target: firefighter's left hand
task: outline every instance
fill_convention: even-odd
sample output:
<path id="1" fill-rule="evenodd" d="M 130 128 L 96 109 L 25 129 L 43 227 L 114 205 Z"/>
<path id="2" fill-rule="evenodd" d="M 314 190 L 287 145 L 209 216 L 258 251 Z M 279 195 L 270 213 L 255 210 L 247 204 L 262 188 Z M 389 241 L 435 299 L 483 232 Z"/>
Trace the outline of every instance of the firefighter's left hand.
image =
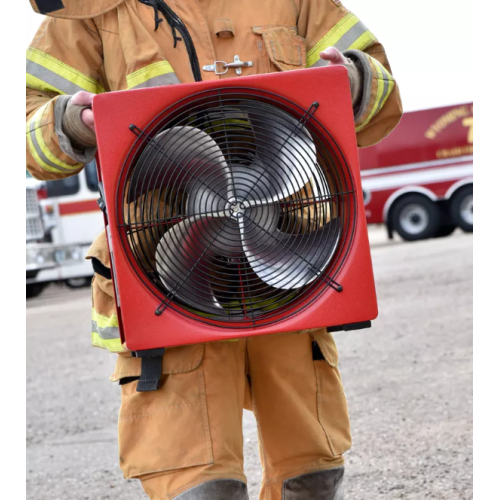
<path id="1" fill-rule="evenodd" d="M 329 65 L 340 65 L 347 66 L 349 63 L 348 59 L 336 48 L 332 46 L 326 49 L 320 53 L 320 57 L 324 60 L 329 61 Z"/>
<path id="2" fill-rule="evenodd" d="M 353 108 L 356 108 L 360 101 L 362 92 L 362 73 L 353 61 L 345 56 L 335 47 L 331 46 L 320 53 L 320 57 L 324 60 L 328 61 L 328 65 L 339 66 L 337 65 L 343 66 L 347 69 L 350 82 L 352 102 Z"/>

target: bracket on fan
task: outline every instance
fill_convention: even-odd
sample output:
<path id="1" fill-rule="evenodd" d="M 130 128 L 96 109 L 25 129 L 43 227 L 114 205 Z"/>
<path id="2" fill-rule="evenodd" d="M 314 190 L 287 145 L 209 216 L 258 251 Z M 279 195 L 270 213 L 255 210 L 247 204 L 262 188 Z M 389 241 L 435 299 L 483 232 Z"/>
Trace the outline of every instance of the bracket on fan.
<path id="1" fill-rule="evenodd" d="M 369 328 L 371 328 L 371 321 L 362 321 L 364 322 L 360 322 L 342 325 L 327 327 L 327 331 L 330 333 L 338 332 L 343 331 L 351 331 L 364 329 Z"/>
<path id="2" fill-rule="evenodd" d="M 105 214 L 107 213 L 107 210 L 105 196 L 104 190 L 102 182 L 99 182 L 98 185 L 99 198 L 97 199 L 97 203 L 101 211 Z"/>
<path id="3" fill-rule="evenodd" d="M 160 316 L 168 307 L 171 301 L 174 297 L 174 293 L 168 293 L 163 300 L 155 311 L 155 316 Z"/>
<path id="4" fill-rule="evenodd" d="M 329 276 L 324 276 L 321 272 L 317 270 L 317 268 L 312 267 L 313 270 L 318 272 L 318 277 L 322 280 L 337 292 L 339 292 L 339 293 L 343 291 L 343 286 L 331 278 L 327 277 Z"/>
<path id="5" fill-rule="evenodd" d="M 309 120 L 314 114 L 319 106 L 319 102 L 315 101 L 310 105 L 310 106 L 306 112 L 304 114 L 299 121 L 299 124 L 303 127 Z"/>
<path id="6" fill-rule="evenodd" d="M 141 129 L 134 124 L 131 124 L 129 127 L 130 131 L 132 131 L 136 136 L 140 137 L 145 134 Z"/>

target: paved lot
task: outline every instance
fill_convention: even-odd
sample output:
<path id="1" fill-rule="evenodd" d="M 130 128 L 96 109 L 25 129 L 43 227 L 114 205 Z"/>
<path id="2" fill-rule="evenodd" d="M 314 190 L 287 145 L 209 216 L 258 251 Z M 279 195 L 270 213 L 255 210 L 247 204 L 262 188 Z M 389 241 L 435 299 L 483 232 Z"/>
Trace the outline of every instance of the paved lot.
<path id="1" fill-rule="evenodd" d="M 435 499 L 472 499 L 472 237 L 458 232 L 452 237 L 413 244 L 387 242 L 382 231 L 376 229 L 370 232 L 379 298 L 380 316 L 371 330 L 338 334 L 336 338 L 341 354 L 341 367 L 351 412 L 354 446 L 347 456 L 346 498 L 350 500 Z M 119 386 L 106 381 L 113 368 L 113 356 L 89 346 L 90 290 L 71 291 L 64 288 L 53 287 L 27 303 L 27 498 L 35 500 L 146 499 L 137 481 L 123 480 L 117 462 L 116 421 L 119 404 Z M 256 430 L 252 414 L 245 412 L 245 459 L 252 500 L 257 500 L 260 474 L 256 442 Z"/>

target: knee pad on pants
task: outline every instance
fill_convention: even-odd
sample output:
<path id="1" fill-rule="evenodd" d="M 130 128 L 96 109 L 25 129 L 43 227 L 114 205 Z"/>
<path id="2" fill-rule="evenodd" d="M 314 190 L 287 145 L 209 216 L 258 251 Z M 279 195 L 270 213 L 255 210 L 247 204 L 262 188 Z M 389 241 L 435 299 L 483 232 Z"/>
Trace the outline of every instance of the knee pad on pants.
<path id="1" fill-rule="evenodd" d="M 216 479 L 201 484 L 184 492 L 178 496 L 177 495 L 174 500 L 249 500 L 247 488 L 246 484 L 241 481 L 229 479 Z"/>
<path id="2" fill-rule="evenodd" d="M 285 480 L 283 484 L 282 500 L 343 500 L 344 496 L 343 491 L 343 485 L 344 467 L 336 467 L 338 468 L 309 473 Z"/>

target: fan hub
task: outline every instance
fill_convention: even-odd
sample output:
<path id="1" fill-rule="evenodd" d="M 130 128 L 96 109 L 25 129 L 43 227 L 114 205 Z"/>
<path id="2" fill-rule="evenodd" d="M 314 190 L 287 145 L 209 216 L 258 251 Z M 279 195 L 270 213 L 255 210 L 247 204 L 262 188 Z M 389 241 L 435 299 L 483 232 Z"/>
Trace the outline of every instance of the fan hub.
<path id="1" fill-rule="evenodd" d="M 235 219 L 239 219 L 243 217 L 245 213 L 245 207 L 246 209 L 244 202 L 240 200 L 233 200 L 235 199 L 228 201 L 226 208 L 226 212 L 230 218 Z"/>

